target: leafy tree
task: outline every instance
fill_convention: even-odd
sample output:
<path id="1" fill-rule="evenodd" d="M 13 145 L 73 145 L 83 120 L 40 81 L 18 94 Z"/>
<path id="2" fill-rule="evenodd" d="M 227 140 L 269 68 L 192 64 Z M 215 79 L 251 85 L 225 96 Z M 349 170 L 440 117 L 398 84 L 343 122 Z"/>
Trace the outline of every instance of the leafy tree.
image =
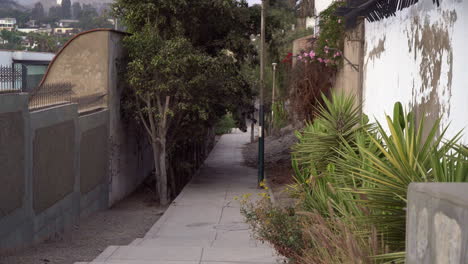
<path id="1" fill-rule="evenodd" d="M 12 31 L 11 31 L 4 30 L 0 31 L 0 38 L 3 40 L 7 41 L 8 43 L 0 45 L 0 48 L 7 49 L 20 49 L 21 47 L 21 43 L 22 39 L 20 34 L 16 32 Z"/>
<path id="2" fill-rule="evenodd" d="M 72 6 L 72 10 L 73 18 L 78 19 L 81 17 L 82 9 L 82 7 L 80 3 L 78 2 L 74 2 Z"/>
<path id="3" fill-rule="evenodd" d="M 310 17 L 315 15 L 315 0 L 301 0 L 296 5 L 297 16 L 304 18 L 305 17 Z"/>
<path id="4" fill-rule="evenodd" d="M 44 8 L 42 4 L 43 3 L 37 2 L 32 10 L 31 18 L 38 21 L 42 21 L 44 18 L 45 17 Z"/>
<path id="5" fill-rule="evenodd" d="M 71 0 L 62 0 L 61 9 L 62 12 L 62 16 L 61 17 L 65 19 L 70 19 L 72 17 L 71 12 Z"/>
<path id="6" fill-rule="evenodd" d="M 156 171 L 156 186 L 162 204 L 167 204 L 170 199 L 167 188 L 168 183 L 166 154 L 177 144 L 202 135 L 204 129 L 211 127 L 229 111 L 235 115 L 240 126 L 241 108 L 250 104 L 252 97 L 251 89 L 240 71 L 240 65 L 253 51 L 251 47 L 248 32 L 252 25 L 246 2 L 233 0 L 188 1 L 182 0 L 117 0 L 114 9 L 118 17 L 122 18 L 132 35 L 125 39 L 130 59 L 126 71 L 130 86 L 125 102 L 126 112 L 134 116 L 142 123 L 146 130 L 153 149 Z"/>
<path id="7" fill-rule="evenodd" d="M 33 51 L 48 52 L 56 52 L 59 50 L 61 42 L 60 41 L 61 38 L 59 39 L 54 36 L 49 36 L 44 34 L 34 33 L 30 33 L 27 35 L 27 39 L 32 43 L 36 43 L 37 45 L 38 46 L 31 50 Z"/>

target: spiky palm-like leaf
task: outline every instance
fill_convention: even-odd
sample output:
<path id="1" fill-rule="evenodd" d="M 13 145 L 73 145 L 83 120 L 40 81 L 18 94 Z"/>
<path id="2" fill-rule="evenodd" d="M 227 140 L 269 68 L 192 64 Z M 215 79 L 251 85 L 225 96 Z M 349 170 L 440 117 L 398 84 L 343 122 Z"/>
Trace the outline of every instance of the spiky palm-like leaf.
<path id="1" fill-rule="evenodd" d="M 335 148 L 339 147 L 342 138 L 350 142 L 354 136 L 355 132 L 361 128 L 360 124 L 362 120 L 360 112 L 360 106 L 356 104 L 354 96 L 346 96 L 342 94 L 333 93 L 330 100 L 324 95 L 322 95 L 324 104 L 318 107 L 318 115 L 314 121 L 306 126 L 302 133 L 297 134 L 299 141 L 293 148 L 293 158 L 297 161 L 301 168 L 313 166 L 320 171 L 324 171 L 330 162 L 336 155 Z"/>
<path id="2" fill-rule="evenodd" d="M 417 125 L 413 114 L 402 114 L 401 104 L 397 104 L 395 108 L 395 116 L 393 120 L 387 115 L 388 131 L 381 123 L 377 122 L 377 133 L 368 133 L 369 138 L 378 150 L 370 149 L 368 144 L 357 143 L 360 154 L 357 158 L 353 153 L 342 152 L 340 156 L 351 162 L 343 164 L 347 171 L 362 183 L 359 188 L 343 188 L 348 192 L 360 195 L 366 199 L 356 201 L 369 209 L 370 214 L 361 220 L 364 226 L 370 225 L 375 226 L 386 242 L 394 250 L 404 250 L 405 242 L 406 201 L 408 185 L 413 182 L 440 182 L 467 181 L 461 176 L 466 169 L 466 158 L 460 150 L 457 155 L 452 153 L 456 150 L 456 144 L 460 138 L 460 134 L 448 140 L 444 140 L 446 133 L 447 127 L 439 133 L 440 120 L 431 127 L 427 136 L 423 136 L 424 126 L 423 119 Z"/>

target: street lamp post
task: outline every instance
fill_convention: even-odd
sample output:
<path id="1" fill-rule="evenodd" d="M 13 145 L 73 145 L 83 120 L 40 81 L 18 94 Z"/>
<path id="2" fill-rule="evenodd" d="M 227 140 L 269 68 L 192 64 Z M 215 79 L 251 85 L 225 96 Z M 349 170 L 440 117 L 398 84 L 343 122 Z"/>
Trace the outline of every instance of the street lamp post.
<path id="1" fill-rule="evenodd" d="M 272 63 L 273 69 L 272 93 L 272 98 L 271 111 L 272 113 L 271 118 L 271 123 L 270 132 L 272 132 L 274 123 L 274 105 L 275 101 L 276 83 L 276 71 L 277 63 Z"/>
<path id="2" fill-rule="evenodd" d="M 264 143 L 265 145 L 264 136 L 265 129 L 264 127 L 265 123 L 264 108 L 264 89 L 265 55 L 265 17 L 267 0 L 262 0 L 261 11 L 261 32 L 260 55 L 260 93 L 259 122 L 259 140 L 258 163 L 258 181 L 259 187 L 264 178 Z"/>

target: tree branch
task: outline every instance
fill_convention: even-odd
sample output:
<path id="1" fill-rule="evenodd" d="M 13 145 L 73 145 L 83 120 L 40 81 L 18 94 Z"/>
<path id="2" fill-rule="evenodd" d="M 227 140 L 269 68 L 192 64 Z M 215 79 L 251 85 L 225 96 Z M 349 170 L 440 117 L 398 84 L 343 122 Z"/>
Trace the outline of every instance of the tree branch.
<path id="1" fill-rule="evenodd" d="M 138 114 L 146 130 L 150 137 L 152 137 L 152 133 L 151 130 L 148 125 L 147 122 L 144 117 L 142 111 L 141 107 L 138 101 L 138 95 L 135 93 L 137 109 Z"/>

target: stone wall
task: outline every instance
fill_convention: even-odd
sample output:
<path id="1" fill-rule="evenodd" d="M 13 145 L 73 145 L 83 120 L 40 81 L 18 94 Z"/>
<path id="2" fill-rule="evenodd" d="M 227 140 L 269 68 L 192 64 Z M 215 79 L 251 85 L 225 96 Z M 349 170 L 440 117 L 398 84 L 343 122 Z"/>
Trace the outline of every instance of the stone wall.
<path id="1" fill-rule="evenodd" d="M 468 188 L 468 183 L 416 183 L 410 185 L 408 195 L 407 228 L 407 251 L 406 264 L 426 264 L 435 263 L 458 264 L 467 263 L 468 259 L 468 195 L 466 191 Z"/>

